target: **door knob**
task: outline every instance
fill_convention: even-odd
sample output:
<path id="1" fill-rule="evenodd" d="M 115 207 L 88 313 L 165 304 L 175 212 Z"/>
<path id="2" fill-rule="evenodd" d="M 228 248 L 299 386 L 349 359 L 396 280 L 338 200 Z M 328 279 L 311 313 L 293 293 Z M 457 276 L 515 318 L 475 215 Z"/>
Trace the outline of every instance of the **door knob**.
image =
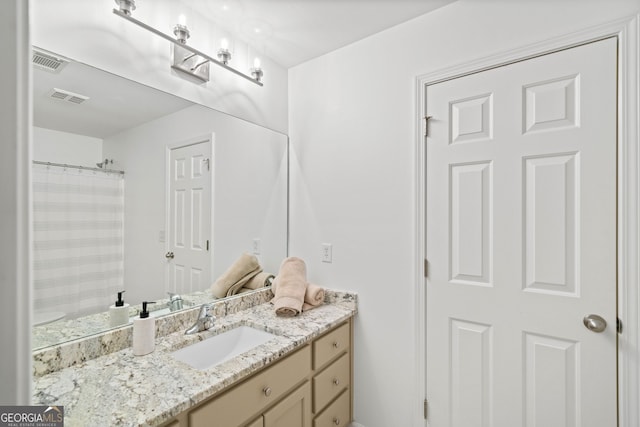
<path id="1" fill-rule="evenodd" d="M 583 318 L 583 323 L 587 329 L 597 333 L 603 332 L 606 328 L 607 324 L 605 320 L 601 316 L 593 314 L 589 314 Z"/>
<path id="2" fill-rule="evenodd" d="M 174 257 L 174 253 L 172 252 L 167 252 L 165 255 L 166 258 L 169 259 L 173 259 Z"/>

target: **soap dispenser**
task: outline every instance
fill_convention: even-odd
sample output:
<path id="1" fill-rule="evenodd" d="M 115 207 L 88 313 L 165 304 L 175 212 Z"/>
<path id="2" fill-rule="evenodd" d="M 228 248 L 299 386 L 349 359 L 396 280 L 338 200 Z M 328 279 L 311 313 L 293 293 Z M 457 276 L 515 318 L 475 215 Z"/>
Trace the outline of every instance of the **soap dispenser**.
<path id="1" fill-rule="evenodd" d="M 117 292 L 117 300 L 114 304 L 109 307 L 109 323 L 111 327 L 116 327 L 125 324 L 129 323 L 129 304 L 124 302 L 122 295 L 125 291 Z"/>
<path id="2" fill-rule="evenodd" d="M 135 318 L 133 322 L 133 355 L 140 356 L 148 354 L 154 351 L 155 347 L 155 317 L 149 317 L 149 313 L 146 306 L 155 302 L 150 302 L 144 301 L 142 304 L 142 310 L 138 318 Z"/>

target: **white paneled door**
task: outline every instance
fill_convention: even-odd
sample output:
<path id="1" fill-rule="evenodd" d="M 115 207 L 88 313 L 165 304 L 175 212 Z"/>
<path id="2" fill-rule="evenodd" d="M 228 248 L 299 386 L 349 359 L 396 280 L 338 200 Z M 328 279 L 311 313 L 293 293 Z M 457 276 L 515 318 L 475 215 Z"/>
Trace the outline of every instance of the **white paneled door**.
<path id="1" fill-rule="evenodd" d="M 167 290 L 179 293 L 189 293 L 204 289 L 211 284 L 211 263 L 210 250 L 211 228 L 211 141 L 209 139 L 196 143 L 171 149 L 170 153 L 169 176 L 169 229 L 168 250 L 166 256 L 169 269 L 167 277 Z"/>
<path id="2" fill-rule="evenodd" d="M 428 425 L 435 427 L 613 427 L 617 425 L 616 354 L 616 38 L 611 38 L 427 86 L 427 113 L 431 116 L 427 141 L 426 223 L 428 268 L 426 315 Z M 602 325 L 599 316 L 608 324 L 603 332 L 592 331 Z"/>

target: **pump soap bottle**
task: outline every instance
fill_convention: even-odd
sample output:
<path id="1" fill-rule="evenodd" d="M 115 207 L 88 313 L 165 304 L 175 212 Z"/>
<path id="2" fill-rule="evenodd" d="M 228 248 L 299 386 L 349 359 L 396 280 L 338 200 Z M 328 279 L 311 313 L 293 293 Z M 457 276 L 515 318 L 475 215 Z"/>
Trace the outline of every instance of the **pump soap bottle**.
<path id="1" fill-rule="evenodd" d="M 109 323 L 111 327 L 116 327 L 125 324 L 129 323 L 129 304 L 124 302 L 122 295 L 125 291 L 117 292 L 118 298 L 114 305 L 109 306 Z"/>
<path id="2" fill-rule="evenodd" d="M 148 354 L 154 351 L 155 347 L 155 317 L 149 317 L 149 313 L 147 310 L 147 304 L 155 303 L 144 301 L 142 304 L 142 310 L 139 317 L 134 319 L 133 324 L 133 355 L 140 356 Z"/>

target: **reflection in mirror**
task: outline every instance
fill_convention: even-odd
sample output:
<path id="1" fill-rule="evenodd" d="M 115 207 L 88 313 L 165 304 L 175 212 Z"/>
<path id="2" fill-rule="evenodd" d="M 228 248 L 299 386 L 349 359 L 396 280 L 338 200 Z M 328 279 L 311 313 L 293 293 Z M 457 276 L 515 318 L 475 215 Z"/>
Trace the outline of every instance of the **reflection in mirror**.
<path id="1" fill-rule="evenodd" d="M 276 272 L 281 260 L 287 255 L 287 136 L 86 65 L 67 59 L 56 67 L 34 66 L 33 210 L 34 224 L 34 326 L 32 346 L 36 349 L 104 331 L 110 327 L 109 308 L 122 290 L 129 316 L 135 316 L 142 301 L 153 301 L 156 316 L 211 300 L 210 285 L 244 253 L 255 254 L 263 272 Z M 60 56 L 34 48 L 48 57 L 37 62 L 55 61 Z"/>

